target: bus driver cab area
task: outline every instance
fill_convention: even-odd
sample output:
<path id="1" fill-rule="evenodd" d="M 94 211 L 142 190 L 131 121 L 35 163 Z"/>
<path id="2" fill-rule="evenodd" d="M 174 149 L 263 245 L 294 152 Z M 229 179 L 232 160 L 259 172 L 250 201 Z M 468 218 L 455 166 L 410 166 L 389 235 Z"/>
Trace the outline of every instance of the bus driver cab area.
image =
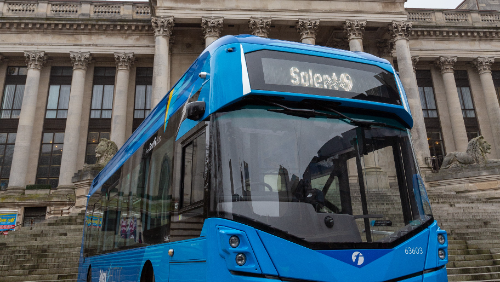
<path id="1" fill-rule="evenodd" d="M 416 233 L 432 222 L 432 216 L 425 192 L 413 188 L 417 172 L 407 130 L 396 121 L 376 116 L 332 112 L 315 110 L 316 114 L 305 114 L 288 111 L 279 111 L 273 103 L 259 103 L 233 107 L 228 111 L 216 114 L 213 124 L 217 138 L 214 142 L 218 170 L 215 177 L 222 179 L 222 185 L 215 190 L 217 202 L 216 213 L 220 216 L 250 225 L 308 247 L 327 249 L 356 245 L 374 248 L 383 248 L 401 241 L 403 236 Z M 287 109 L 305 107 L 303 103 L 287 103 Z"/>

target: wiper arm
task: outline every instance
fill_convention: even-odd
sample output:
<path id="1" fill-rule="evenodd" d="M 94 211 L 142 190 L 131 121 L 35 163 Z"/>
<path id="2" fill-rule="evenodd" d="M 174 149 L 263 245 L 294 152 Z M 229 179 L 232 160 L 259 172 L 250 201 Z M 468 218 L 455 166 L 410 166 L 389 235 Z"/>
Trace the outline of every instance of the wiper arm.
<path id="1" fill-rule="evenodd" d="M 335 113 L 343 118 L 348 120 L 354 125 L 364 127 L 378 126 L 392 128 L 396 129 L 401 130 L 401 128 L 384 123 L 380 122 L 369 121 L 359 120 L 353 119 L 343 114 L 336 110 L 329 107 L 326 107 L 322 106 L 324 109 Z"/>
<path id="2" fill-rule="evenodd" d="M 287 114 L 300 116 L 302 117 L 309 118 L 317 116 L 323 116 L 331 118 L 335 118 L 340 119 L 341 117 L 321 112 L 311 109 L 307 109 L 293 108 L 282 105 L 274 102 L 269 101 L 265 101 L 268 103 L 281 108 L 282 109 L 268 109 L 268 111 L 283 113 Z"/>
<path id="3" fill-rule="evenodd" d="M 260 100 L 267 103 L 282 108 L 280 109 L 268 109 L 268 111 L 283 113 L 293 115 L 309 118 L 316 116 L 323 116 L 329 118 L 338 119 L 349 123 L 356 126 L 365 127 L 377 126 L 393 128 L 396 129 L 401 130 L 401 128 L 394 126 L 386 124 L 387 123 L 358 120 L 351 118 L 334 109 L 328 107 L 320 106 L 324 109 L 328 111 L 334 112 L 336 115 L 320 112 L 313 109 L 309 109 L 291 108 L 275 102 L 266 100 Z"/>

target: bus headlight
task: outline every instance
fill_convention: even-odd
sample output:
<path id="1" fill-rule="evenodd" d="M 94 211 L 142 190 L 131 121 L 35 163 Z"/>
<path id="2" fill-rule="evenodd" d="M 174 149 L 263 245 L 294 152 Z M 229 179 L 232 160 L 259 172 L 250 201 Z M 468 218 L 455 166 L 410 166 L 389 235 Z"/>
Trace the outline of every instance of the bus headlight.
<path id="1" fill-rule="evenodd" d="M 439 249 L 438 253 L 438 257 L 443 260 L 446 258 L 446 253 L 443 249 Z"/>
<path id="2" fill-rule="evenodd" d="M 440 234 L 439 233 L 437 237 L 439 244 L 443 245 L 445 243 L 445 239 L 444 235 Z"/>
<path id="3" fill-rule="evenodd" d="M 242 253 L 236 255 L 236 262 L 239 266 L 243 266 L 246 262 L 246 256 Z"/>
<path id="4" fill-rule="evenodd" d="M 240 240 L 238 236 L 233 235 L 233 236 L 230 237 L 229 242 L 230 246 L 233 248 L 235 248 L 239 246 L 240 242 Z"/>

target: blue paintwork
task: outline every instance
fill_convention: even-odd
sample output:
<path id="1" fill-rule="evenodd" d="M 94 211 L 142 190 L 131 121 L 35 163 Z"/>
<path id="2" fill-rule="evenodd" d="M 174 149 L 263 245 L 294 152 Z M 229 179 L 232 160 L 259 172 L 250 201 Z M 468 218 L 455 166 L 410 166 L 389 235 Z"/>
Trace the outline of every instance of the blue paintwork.
<path id="1" fill-rule="evenodd" d="M 424 274 L 423 277 L 423 282 L 448 282 L 447 273 L 446 267 L 445 267 L 441 269 L 440 270 Z"/>
<path id="2" fill-rule="evenodd" d="M 403 280 L 400 281 L 402 282 L 422 282 L 423 277 L 422 275 L 418 275 L 418 276 L 410 278 Z"/>
<path id="3" fill-rule="evenodd" d="M 106 282 L 123 281 L 139 281 L 141 270 L 147 261 L 152 262 L 156 281 L 164 282 L 171 281 L 257 282 L 270 281 L 265 276 L 318 281 L 383 281 L 417 273 L 418 275 L 403 281 L 446 281 L 446 268 L 421 275 L 423 270 L 444 266 L 448 261 L 437 258 L 438 248 L 446 249 L 448 244 L 438 245 L 437 234 L 447 234 L 434 223 L 413 237 L 392 249 L 368 250 L 312 250 L 246 225 L 219 218 L 210 218 L 205 220 L 201 236 L 195 239 L 156 245 L 85 258 L 81 254 L 78 281 L 86 281 L 87 269 L 92 265 L 92 281 L 99 281 L 103 274 Z M 165 116 L 169 117 L 181 108 L 190 97 L 200 90 L 198 101 L 206 101 L 206 112 L 202 120 L 211 114 L 243 97 L 243 78 L 240 48 L 247 52 L 264 49 L 292 52 L 340 59 L 375 65 L 394 73 L 394 69 L 387 61 L 362 52 L 352 52 L 323 47 L 250 36 L 226 36 L 216 41 L 207 48 L 169 92 L 172 96 L 166 95 L 120 149 L 116 155 L 94 180 L 89 195 L 93 193 L 133 154 L 155 133 L 165 125 Z M 373 109 L 394 113 L 411 127 L 413 123 L 407 100 L 400 79 L 396 76 L 396 80 L 401 92 L 403 106 L 295 93 L 251 91 L 254 95 L 282 95 L 291 100 L 300 100 L 306 97 L 312 99 L 339 101 L 345 106 L 363 109 Z M 181 123 L 177 138 L 181 137 L 199 122 L 186 120 Z M 241 246 L 232 249 L 227 242 L 231 235 L 240 236 Z M 238 266 L 234 260 L 237 253 L 246 253 L 248 262 L 243 266 Z M 422 253 L 411 255 L 404 252 L 408 248 L 422 248 Z M 359 264 L 360 255 L 353 261 L 353 252 L 361 252 L 364 262 Z M 197 74 L 203 71 L 210 74 L 206 79 L 199 78 Z M 174 257 L 168 255 L 168 249 L 174 249 Z M 259 276 L 241 276 L 236 273 L 246 273 Z M 170 97 L 169 112 L 165 111 Z M 227 52 L 230 47 L 234 48 L 235 52 Z"/>
<path id="4" fill-rule="evenodd" d="M 413 248 L 418 247 L 425 249 L 429 235 L 429 231 L 425 230 L 414 237 L 395 248 L 390 253 L 385 250 L 362 250 L 338 251 L 334 250 L 328 251 L 329 255 L 325 255 L 324 252 L 314 251 L 260 231 L 259 234 L 267 249 L 280 275 L 280 276 L 307 280 L 324 281 L 339 281 L 348 277 L 350 281 L 383 281 L 407 275 L 411 273 L 422 271 L 424 267 L 425 259 L 425 254 L 413 255 L 409 255 L 405 254 L 405 249 L 409 247 Z M 352 260 L 352 254 L 356 251 L 366 253 L 365 260 L 369 254 L 377 258 L 360 268 L 347 261 Z M 370 277 L 365 276 L 369 273 Z"/>
<path id="5" fill-rule="evenodd" d="M 156 281 L 243 281 L 254 281 L 263 279 L 255 277 L 247 277 L 231 274 L 231 271 L 270 275 L 283 278 L 303 279 L 313 281 L 384 281 L 435 268 L 435 264 L 430 267 L 426 265 L 426 260 L 437 252 L 427 248 L 433 241 L 437 241 L 437 222 L 433 224 L 410 239 L 393 249 L 353 250 L 312 250 L 243 224 L 220 218 L 210 218 L 205 221 L 201 238 L 157 245 L 88 258 L 81 264 L 79 281 L 85 281 L 87 265 L 92 264 L 93 274 L 93 281 L 99 281 L 100 272 L 109 273 L 107 282 L 124 281 L 138 281 L 141 269 L 146 261 L 150 260 L 154 268 Z M 423 281 L 446 281 L 446 271 L 444 267 L 438 272 L 432 272 L 405 280 L 406 281 Z M 248 261 L 247 265 L 239 266 L 234 262 L 237 253 L 246 253 Z M 363 254 L 365 262 L 360 266 L 353 264 L 352 256 L 355 251 Z M 229 238 L 232 234 L 240 237 L 240 246 L 236 248 L 229 247 Z M 422 248 L 423 253 L 411 254 L 405 252 L 409 248 Z M 174 256 L 170 257 L 168 253 L 169 248 L 174 250 Z"/>

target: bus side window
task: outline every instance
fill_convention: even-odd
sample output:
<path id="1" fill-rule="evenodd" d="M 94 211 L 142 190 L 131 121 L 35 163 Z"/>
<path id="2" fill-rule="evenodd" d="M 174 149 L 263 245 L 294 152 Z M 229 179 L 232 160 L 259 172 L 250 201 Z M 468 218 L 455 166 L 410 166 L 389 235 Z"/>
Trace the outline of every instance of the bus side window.
<path id="1" fill-rule="evenodd" d="M 181 195 L 182 201 L 181 209 L 203 201 L 204 192 L 203 194 L 204 183 L 203 179 L 205 159 L 205 132 L 199 136 L 183 148 L 183 176 L 181 187 L 182 191 Z"/>
<path id="2" fill-rule="evenodd" d="M 178 164 L 176 175 L 180 176 L 177 181 L 176 190 L 176 195 L 175 212 L 172 220 L 170 233 L 171 235 L 171 241 L 176 241 L 199 237 L 202 229 L 204 218 L 203 209 L 204 211 L 204 185 L 205 161 L 207 156 L 205 123 L 200 123 L 184 136 L 177 141 L 176 154 L 180 159 L 175 162 Z"/>

